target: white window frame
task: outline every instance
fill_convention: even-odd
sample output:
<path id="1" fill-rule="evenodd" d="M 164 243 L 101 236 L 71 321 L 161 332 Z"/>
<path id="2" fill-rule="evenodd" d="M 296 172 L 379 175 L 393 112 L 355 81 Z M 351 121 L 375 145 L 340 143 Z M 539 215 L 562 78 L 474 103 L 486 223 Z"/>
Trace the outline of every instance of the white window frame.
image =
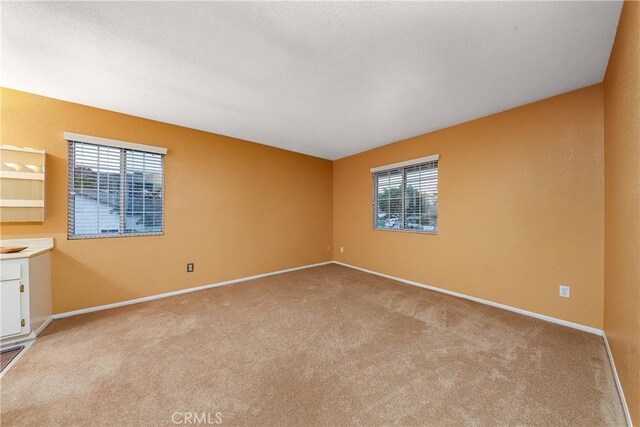
<path id="1" fill-rule="evenodd" d="M 436 224 L 434 230 L 425 230 L 405 228 L 403 225 L 404 221 L 401 221 L 401 228 L 378 227 L 378 189 L 377 176 L 383 172 L 398 171 L 402 174 L 402 212 L 401 216 L 404 218 L 406 214 L 405 209 L 405 192 L 407 184 L 406 181 L 406 170 L 413 167 L 429 163 L 436 163 L 437 180 L 435 185 L 439 186 L 439 154 L 435 154 L 428 156 L 414 159 L 396 163 L 371 168 L 370 171 L 372 178 L 372 227 L 374 231 L 386 231 L 425 234 L 437 235 L 439 230 L 439 199 L 437 206 Z"/>
<path id="2" fill-rule="evenodd" d="M 69 154 L 68 163 L 68 186 L 67 190 L 68 202 L 67 224 L 68 232 L 68 240 L 74 240 L 108 238 L 137 237 L 144 236 L 159 236 L 164 235 L 165 229 L 165 162 L 164 158 L 168 151 L 166 148 L 147 145 L 130 142 L 99 137 L 66 132 L 62 134 L 68 142 L 69 146 L 68 150 Z M 71 156 L 73 143 L 81 143 L 99 146 L 114 148 L 122 150 L 122 155 L 126 151 L 132 151 L 156 154 L 161 155 L 162 191 L 162 226 L 160 231 L 127 232 L 121 230 L 117 233 L 74 234 L 73 229 L 75 226 L 74 207 L 75 202 L 72 187 L 75 178 L 74 173 L 75 160 Z M 125 168 L 122 160 L 120 167 L 121 184 L 120 189 L 122 192 L 124 178 Z M 121 209 L 120 214 L 125 215 L 124 210 Z M 124 196 L 120 198 L 124 201 Z"/>

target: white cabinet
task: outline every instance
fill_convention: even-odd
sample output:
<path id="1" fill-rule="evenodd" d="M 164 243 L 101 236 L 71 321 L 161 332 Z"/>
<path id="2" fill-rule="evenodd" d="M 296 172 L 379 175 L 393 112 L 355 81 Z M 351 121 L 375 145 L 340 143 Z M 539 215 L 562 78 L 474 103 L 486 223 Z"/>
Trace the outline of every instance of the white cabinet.
<path id="1" fill-rule="evenodd" d="M 53 244 L 52 239 L 34 239 L 16 244 L 12 242 L 14 246 L 24 245 L 29 247 L 24 253 L 7 255 L 2 255 L 0 259 L 0 339 L 2 347 L 33 339 L 50 321 L 52 317 L 51 278 L 51 248 Z M 37 244 L 46 245 L 51 242 L 49 246 L 30 246 L 29 241 Z M 2 241 L 2 245 L 7 245 L 7 241 Z"/>
<path id="2" fill-rule="evenodd" d="M 19 280 L 1 281 L 0 296 L 0 324 L 1 336 L 3 337 L 22 333 L 22 326 L 23 320 L 21 306 L 21 285 Z"/>

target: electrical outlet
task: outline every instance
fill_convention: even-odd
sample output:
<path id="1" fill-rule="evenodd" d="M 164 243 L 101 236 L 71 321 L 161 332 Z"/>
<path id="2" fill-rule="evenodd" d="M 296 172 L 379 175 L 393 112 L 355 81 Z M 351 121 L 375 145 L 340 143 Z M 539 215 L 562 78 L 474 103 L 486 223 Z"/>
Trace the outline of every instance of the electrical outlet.
<path id="1" fill-rule="evenodd" d="M 344 247 L 341 246 L 340 249 L 340 253 L 344 253 Z"/>
<path id="2" fill-rule="evenodd" d="M 187 272 L 189 272 L 189 273 L 194 271 L 194 263 L 188 263 L 187 266 Z"/>
<path id="3" fill-rule="evenodd" d="M 561 297 L 570 298 L 570 287 L 565 285 L 560 285 L 559 288 L 559 296 Z"/>

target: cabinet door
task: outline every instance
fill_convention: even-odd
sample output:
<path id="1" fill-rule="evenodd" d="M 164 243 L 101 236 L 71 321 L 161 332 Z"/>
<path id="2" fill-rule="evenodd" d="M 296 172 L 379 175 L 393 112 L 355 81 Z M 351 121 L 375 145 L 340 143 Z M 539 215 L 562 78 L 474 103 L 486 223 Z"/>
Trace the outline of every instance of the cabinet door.
<path id="1" fill-rule="evenodd" d="M 0 334 L 2 337 L 21 333 L 22 329 L 21 322 L 22 322 L 21 303 L 20 280 L 8 280 L 0 282 Z"/>

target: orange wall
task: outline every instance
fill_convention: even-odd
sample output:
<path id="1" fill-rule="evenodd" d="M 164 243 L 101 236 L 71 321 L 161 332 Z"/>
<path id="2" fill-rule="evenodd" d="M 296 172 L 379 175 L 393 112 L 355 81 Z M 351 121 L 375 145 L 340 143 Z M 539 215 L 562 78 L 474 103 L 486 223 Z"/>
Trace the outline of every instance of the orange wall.
<path id="1" fill-rule="evenodd" d="M 46 190 L 47 218 L 43 224 L 15 224 L 2 226 L 2 238 L 51 236 L 57 239 L 52 261 L 54 312 L 62 312 L 135 298 L 262 273 L 331 260 L 332 233 L 332 165 L 330 161 L 208 133 L 6 89 L 1 89 L 1 136 L 3 144 L 44 148 L 47 152 Z M 166 159 L 166 228 L 164 236 L 67 241 L 67 145 L 62 131 L 78 133 L 165 147 L 169 150 Z M 186 273 L 186 262 L 195 262 L 195 273 Z"/>
<path id="2" fill-rule="evenodd" d="M 602 85 L 596 85 L 507 111 L 338 160 L 334 164 L 334 259 L 356 266 L 474 296 L 598 328 L 602 328 L 604 275 L 603 268 L 604 235 L 603 182 L 603 128 Z M 439 174 L 439 235 L 372 230 L 372 180 L 369 168 L 429 155 L 440 153 Z M 571 299 L 559 298 L 559 284 L 571 285 Z"/>
<path id="3" fill-rule="evenodd" d="M 640 425 L 640 2 L 625 2 L 614 45 L 604 82 L 605 175 L 605 279 L 604 326 L 629 408 L 635 425 Z"/>

